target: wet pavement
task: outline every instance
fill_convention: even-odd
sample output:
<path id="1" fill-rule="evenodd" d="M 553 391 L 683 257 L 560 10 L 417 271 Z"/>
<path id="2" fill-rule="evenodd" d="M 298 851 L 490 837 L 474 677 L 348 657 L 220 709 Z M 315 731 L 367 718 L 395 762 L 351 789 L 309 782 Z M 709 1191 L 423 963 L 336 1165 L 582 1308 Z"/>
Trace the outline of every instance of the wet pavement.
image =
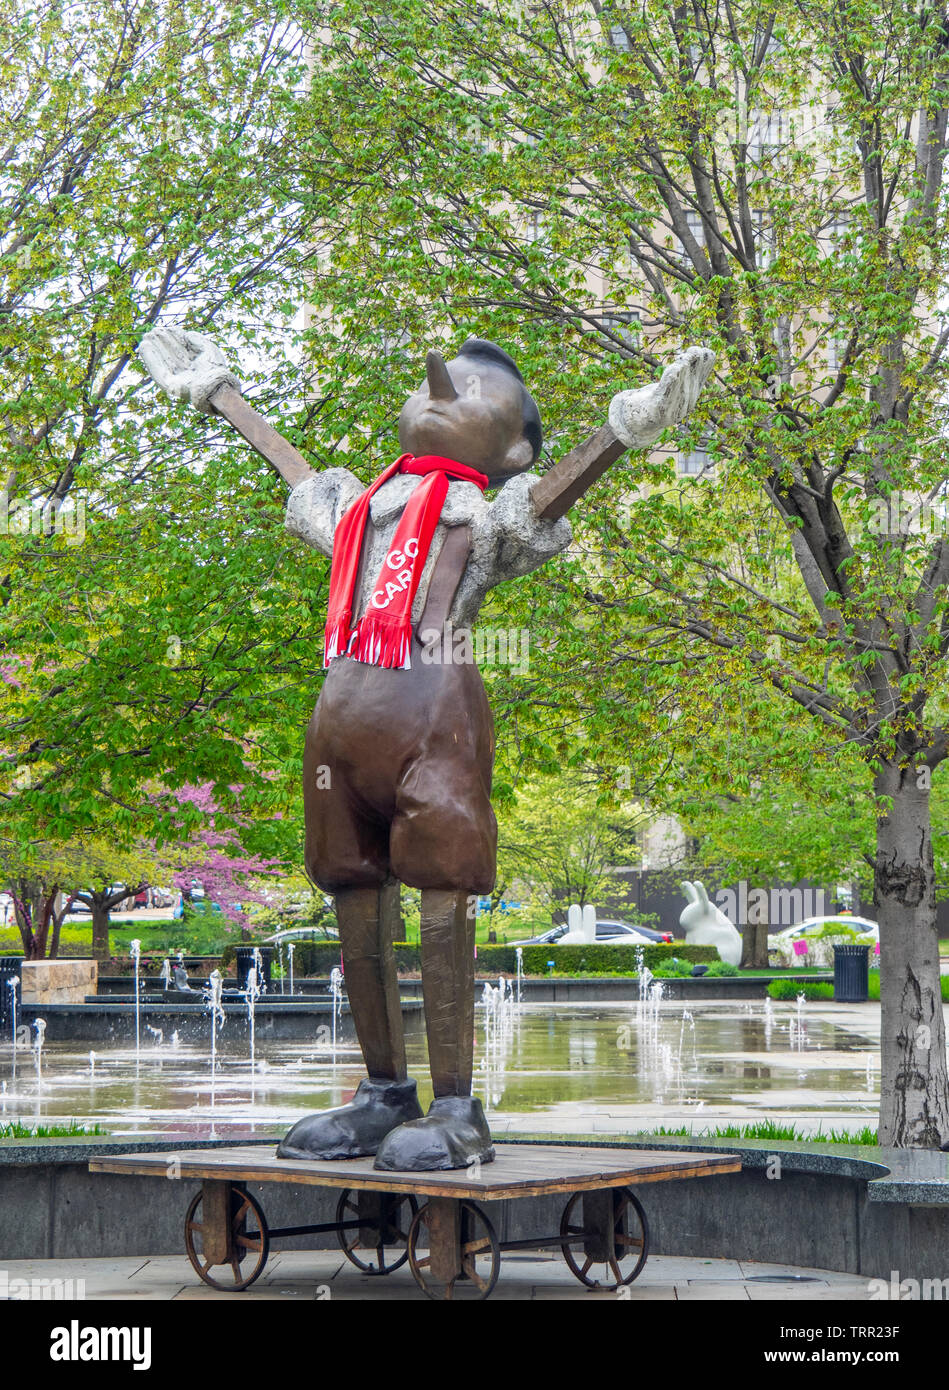
<path id="1" fill-rule="evenodd" d="M 772 1119 L 812 1133 L 875 1124 L 879 1101 L 879 1006 L 815 1002 L 799 1005 L 766 1001 L 687 1004 L 655 1000 L 625 1005 L 514 1004 L 495 995 L 477 1014 L 475 1091 L 483 1100 L 496 1133 L 629 1133 L 664 1126 L 689 1125 L 696 1133 L 719 1124 Z M 0 1043 L 0 1120 L 45 1124 L 70 1120 L 99 1125 L 115 1137 L 159 1133 L 171 1138 L 280 1134 L 301 1115 L 348 1101 L 364 1072 L 357 1049 L 320 1043 L 259 1043 L 252 1071 L 246 1043 L 228 1039 L 226 1024 L 217 1037 L 218 1066 L 212 1076 L 207 1045 L 154 1036 L 144 1025 L 140 1054 L 130 1045 L 47 1043 L 38 1062 L 34 1051 Z M 409 1038 L 410 1069 L 418 1076 L 423 1104 L 429 1102 L 423 1037 Z"/>
<path id="2" fill-rule="evenodd" d="M 14 1296 L 26 1286 L 12 1281 L 50 1280 L 73 1281 L 70 1296 L 94 1300 L 250 1301 L 296 1300 L 307 1301 L 413 1300 L 424 1303 L 428 1301 L 405 1264 L 382 1279 L 364 1276 L 337 1253 L 285 1251 L 272 1254 L 262 1275 L 250 1288 L 238 1294 L 213 1289 L 201 1283 L 186 1256 L 138 1257 L 85 1260 L 7 1261 L 3 1271 Z M 743 1261 L 653 1255 L 635 1282 L 617 1291 L 587 1289 L 572 1277 L 561 1257 L 537 1252 L 504 1255 L 491 1300 L 680 1301 L 781 1301 L 792 1300 L 855 1301 L 870 1298 L 867 1277 L 829 1271 Z"/>

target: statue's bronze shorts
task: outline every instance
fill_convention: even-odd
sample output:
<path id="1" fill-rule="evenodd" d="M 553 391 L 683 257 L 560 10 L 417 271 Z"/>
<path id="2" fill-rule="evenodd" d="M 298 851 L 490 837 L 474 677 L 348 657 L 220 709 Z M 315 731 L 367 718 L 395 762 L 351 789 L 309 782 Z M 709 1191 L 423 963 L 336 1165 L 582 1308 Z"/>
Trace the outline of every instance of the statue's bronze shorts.
<path id="1" fill-rule="evenodd" d="M 308 876 L 325 891 L 379 885 L 394 878 L 410 886 L 487 893 L 493 888 L 496 874 L 497 823 L 489 800 L 494 750 L 493 719 L 481 678 L 475 664 L 425 665 L 418 644 L 414 642 L 412 670 L 381 669 L 343 657 L 333 660 L 307 731 L 304 756 L 305 858 Z"/>

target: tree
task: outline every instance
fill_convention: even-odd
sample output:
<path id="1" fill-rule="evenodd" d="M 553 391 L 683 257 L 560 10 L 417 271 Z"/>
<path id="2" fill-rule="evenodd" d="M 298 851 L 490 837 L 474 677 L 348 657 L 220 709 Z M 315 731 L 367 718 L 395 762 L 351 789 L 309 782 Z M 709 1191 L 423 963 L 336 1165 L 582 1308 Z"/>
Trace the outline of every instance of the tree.
<path id="1" fill-rule="evenodd" d="M 58 955 L 61 926 L 70 909 L 77 900 L 89 906 L 92 913 L 92 955 L 108 956 L 109 909 L 156 879 L 157 860 L 140 848 L 123 853 L 110 846 L 108 841 L 86 836 L 60 844 L 35 839 L 17 851 L 8 846 L 0 851 L 0 882 L 11 895 L 26 960 L 52 959 Z"/>
<path id="2" fill-rule="evenodd" d="M 91 914 L 91 951 L 96 959 L 106 959 L 111 954 L 109 936 L 111 910 L 128 898 L 147 888 L 150 882 L 158 881 L 161 870 L 155 859 L 146 868 L 145 855 L 140 852 L 119 853 L 107 843 L 84 839 L 71 858 L 68 893 L 70 903 L 79 902 L 87 906 Z"/>
<path id="3" fill-rule="evenodd" d="M 94 833 L 78 833 L 62 844 L 33 840 L 20 850 L 0 849 L 0 883 L 11 893 L 26 959 L 57 956 L 61 924 L 70 907 L 78 901 L 91 911 L 91 949 L 96 959 L 108 958 L 110 912 L 123 901 L 151 885 L 172 884 L 186 894 L 198 882 L 226 920 L 243 928 L 248 909 L 272 906 L 274 883 L 287 879 L 288 863 L 299 851 L 298 830 L 278 817 L 278 833 L 235 810 L 224 811 L 215 799 L 210 785 L 181 787 L 173 795 L 154 791 L 141 803 L 139 823 L 153 831 L 123 845 L 104 811 Z M 173 802 L 171 827 L 167 826 L 167 803 Z M 275 852 L 267 856 L 258 850 L 263 844 Z M 163 826 L 159 841 L 156 827 Z"/>
<path id="4" fill-rule="evenodd" d="M 259 854 L 248 852 L 241 843 L 241 837 L 253 839 L 254 824 L 239 815 L 222 816 L 209 785 L 181 788 L 176 797 L 178 804 L 197 809 L 202 815 L 202 822 L 191 833 L 170 877 L 177 888 L 187 895 L 195 881 L 201 885 L 208 899 L 217 905 L 226 919 L 244 928 L 247 910 L 254 907 L 266 909 L 273 905 L 273 895 L 266 885 L 286 878 L 289 867 L 286 858 L 265 858 Z M 296 833 L 290 838 L 294 849 L 299 849 Z"/>
<path id="5" fill-rule="evenodd" d="M 934 918 L 930 777 L 948 751 L 944 670 L 949 643 L 949 549 L 940 499 L 948 481 L 943 423 L 949 333 L 938 312 L 949 263 L 944 197 L 949 47 L 944 11 L 854 0 L 830 8 L 805 0 L 723 3 L 489 5 L 396 0 L 382 25 L 352 0 L 337 4 L 311 89 L 310 148 L 326 155 L 347 198 L 328 222 L 327 266 L 317 289 L 339 347 L 325 423 L 341 425 L 348 403 L 377 391 L 378 410 L 360 410 L 360 428 L 390 429 L 392 406 L 414 369 L 402 351 L 379 352 L 406 337 L 429 344 L 475 329 L 510 346 L 543 403 L 554 447 L 598 423 L 616 382 L 654 373 L 671 347 L 700 340 L 719 352 L 718 380 L 674 450 L 706 448 L 710 477 L 678 481 L 667 457 L 615 468 L 577 517 L 578 551 L 496 605 L 530 625 L 541 659 L 505 709 L 521 758 L 551 754 L 557 721 L 614 766 L 634 762 L 638 777 L 659 786 L 671 759 L 661 736 L 680 744 L 728 688 L 745 693 L 764 686 L 813 723 L 846 776 L 853 749 L 866 764 L 875 823 L 873 874 L 882 945 L 882 1142 L 933 1147 L 949 1140 L 949 1092 Z M 737 727 L 733 765 L 709 774 L 725 790 L 752 786 L 763 747 Z M 330 326 L 316 315 L 311 336 L 317 356 L 330 361 Z M 930 502 L 925 526 L 907 524 L 908 509 Z"/>
<path id="6" fill-rule="evenodd" d="M 574 776 L 539 778 L 518 789 L 515 803 L 500 812 L 499 823 L 499 879 L 528 889 L 532 898 L 551 908 L 593 903 L 609 884 L 610 870 L 639 856 L 634 837 L 643 817 L 631 808 L 602 807 L 595 784 L 583 786 L 581 770 Z"/>
<path id="7" fill-rule="evenodd" d="M 180 823 L 141 824 L 143 788 L 212 781 L 222 810 L 240 783 L 243 812 L 269 817 L 294 801 L 299 735 L 313 699 L 313 611 L 326 577 L 320 566 L 303 575 L 287 564 L 279 493 L 264 464 L 158 397 L 135 363 L 135 343 L 158 318 L 219 330 L 238 359 L 247 351 L 273 405 L 288 402 L 289 431 L 314 408 L 300 402 L 289 324 L 313 250 L 314 203 L 304 208 L 286 182 L 297 142 L 298 98 L 306 70 L 303 34 L 276 6 L 243 1 L 216 11 L 195 3 L 32 4 L 7 5 L 0 26 L 7 100 L 0 115 L 0 142 L 7 154 L 0 180 L 0 412 L 7 448 L 0 495 L 0 837 L 13 854 L 94 834 L 107 813 L 116 852 Z"/>

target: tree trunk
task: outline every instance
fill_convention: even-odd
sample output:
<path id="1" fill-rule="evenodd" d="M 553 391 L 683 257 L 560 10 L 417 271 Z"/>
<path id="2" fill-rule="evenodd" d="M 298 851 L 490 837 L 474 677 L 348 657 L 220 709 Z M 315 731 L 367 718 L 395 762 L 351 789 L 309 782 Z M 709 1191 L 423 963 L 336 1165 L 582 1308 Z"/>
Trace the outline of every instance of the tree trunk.
<path id="1" fill-rule="evenodd" d="M 742 929 L 742 940 L 743 946 L 741 964 L 741 968 L 767 969 L 769 963 L 768 958 L 768 946 L 769 924 L 765 923 L 749 924 Z"/>
<path id="2" fill-rule="evenodd" d="M 42 960 L 45 956 L 46 934 L 44 928 L 44 914 L 47 898 L 42 886 L 33 882 L 19 881 L 15 903 L 15 914 L 23 945 L 25 960 Z"/>
<path id="3" fill-rule="evenodd" d="M 108 958 L 110 954 L 109 935 L 110 922 L 108 909 L 93 898 L 91 902 L 92 922 L 92 952 L 95 959 L 99 960 Z"/>
<path id="4" fill-rule="evenodd" d="M 938 1148 L 949 1140 L 949 1081 L 940 982 L 929 792 L 919 786 L 915 764 L 900 767 L 887 763 L 875 775 L 875 794 L 888 799 L 878 812 L 875 875 L 875 903 L 881 943 L 881 1086 L 880 1143 L 897 1146 Z"/>
<path id="5" fill-rule="evenodd" d="M 56 912 L 54 914 L 52 926 L 52 933 L 48 953 L 48 959 L 54 959 L 58 957 L 61 929 L 65 915 L 65 906 L 62 911 Z"/>
<path id="6" fill-rule="evenodd" d="M 742 941 L 742 950 L 741 967 L 752 969 L 767 969 L 769 963 L 768 954 L 768 942 L 770 922 L 770 892 L 766 887 L 765 894 L 766 906 L 756 902 L 753 913 L 749 909 L 749 920 L 741 927 Z"/>
<path id="7" fill-rule="evenodd" d="M 20 898 L 14 903 L 14 916 L 20 934 L 25 960 L 33 959 L 32 953 L 33 937 L 30 918 L 20 905 Z"/>

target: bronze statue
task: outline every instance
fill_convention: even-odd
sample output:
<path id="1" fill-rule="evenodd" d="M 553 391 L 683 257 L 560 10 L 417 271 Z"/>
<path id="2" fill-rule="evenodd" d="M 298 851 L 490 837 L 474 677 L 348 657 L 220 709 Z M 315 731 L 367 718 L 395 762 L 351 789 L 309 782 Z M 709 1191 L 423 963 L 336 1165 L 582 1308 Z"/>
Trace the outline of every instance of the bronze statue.
<path id="1" fill-rule="evenodd" d="M 470 337 L 448 363 L 434 350 L 427 354 L 425 380 L 404 405 L 398 422 L 402 457 L 368 490 L 345 467 L 316 471 L 251 409 L 213 341 L 172 327 L 151 331 L 139 350 L 153 378 L 170 394 L 226 418 L 290 485 L 286 527 L 333 561 L 326 638 L 327 675 L 306 734 L 303 766 L 307 873 L 314 883 L 335 896 L 348 999 L 367 1070 L 352 1103 L 301 1119 L 280 1143 L 279 1157 L 335 1159 L 373 1154 L 378 1169 L 409 1171 L 457 1168 L 493 1158 L 490 1134 L 479 1099 L 472 1097 L 475 900 L 494 886 L 497 827 L 490 800 L 494 745 L 492 716 L 479 672 L 471 660 L 430 659 L 445 627 L 470 629 L 490 587 L 537 568 L 572 541 L 565 512 L 627 448 L 646 448 L 692 409 L 715 358 L 710 351 L 693 347 L 680 354 L 655 385 L 617 394 L 610 404 L 609 421 L 541 478 L 529 471 L 538 458 L 542 439 L 539 412 L 511 356 L 489 341 Z M 424 1117 L 407 1070 L 393 941 L 399 922 L 399 883 L 420 889 L 422 985 L 434 1101 Z"/>

